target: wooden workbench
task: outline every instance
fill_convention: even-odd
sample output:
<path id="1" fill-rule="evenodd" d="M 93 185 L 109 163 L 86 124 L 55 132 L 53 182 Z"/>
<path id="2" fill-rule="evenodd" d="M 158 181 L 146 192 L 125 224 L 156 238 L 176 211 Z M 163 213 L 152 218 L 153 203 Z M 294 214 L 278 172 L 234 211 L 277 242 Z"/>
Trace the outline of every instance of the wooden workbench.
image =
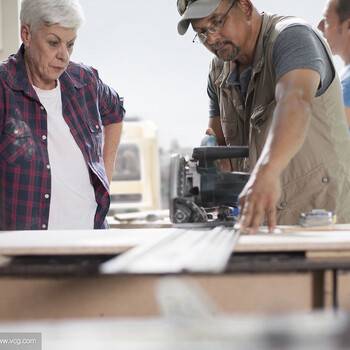
<path id="1" fill-rule="evenodd" d="M 99 265 L 117 255 L 155 239 L 159 239 L 175 229 L 114 229 L 106 231 L 39 231 L 5 232 L 0 233 L 0 318 L 5 320 L 14 319 L 79 317 L 134 316 L 156 315 L 158 308 L 154 294 L 154 288 L 161 279 L 168 278 L 167 274 L 155 275 L 100 275 Z M 241 235 L 238 241 L 225 271 L 219 274 L 177 274 L 176 277 L 185 281 L 194 281 L 225 311 L 229 312 L 250 310 L 259 312 L 303 310 L 325 306 L 324 288 L 333 293 L 337 294 L 337 271 L 350 269 L 350 228 L 345 225 L 338 225 L 330 229 L 314 230 L 306 230 L 296 227 L 282 227 L 273 235 L 267 234 L 262 228 L 256 236 Z M 328 275 L 328 271 L 332 271 L 333 275 Z"/>

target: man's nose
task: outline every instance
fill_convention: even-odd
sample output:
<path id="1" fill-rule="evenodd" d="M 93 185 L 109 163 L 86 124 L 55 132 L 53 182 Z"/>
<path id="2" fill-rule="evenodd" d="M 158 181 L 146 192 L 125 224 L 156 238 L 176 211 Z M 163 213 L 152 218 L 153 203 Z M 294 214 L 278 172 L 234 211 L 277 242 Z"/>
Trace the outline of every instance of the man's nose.
<path id="1" fill-rule="evenodd" d="M 217 40 L 219 37 L 219 32 L 215 33 L 211 33 L 207 32 L 206 34 L 207 38 L 207 43 L 211 45 L 215 44 L 218 40 Z"/>

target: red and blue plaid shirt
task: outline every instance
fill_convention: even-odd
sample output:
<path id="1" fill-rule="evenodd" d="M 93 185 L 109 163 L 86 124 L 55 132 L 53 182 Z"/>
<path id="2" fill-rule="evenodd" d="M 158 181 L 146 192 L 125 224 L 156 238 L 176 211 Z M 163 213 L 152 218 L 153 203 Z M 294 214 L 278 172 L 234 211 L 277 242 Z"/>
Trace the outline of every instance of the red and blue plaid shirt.
<path id="1" fill-rule="evenodd" d="M 47 114 L 28 78 L 23 59 L 24 48 L 23 44 L 17 53 L 4 62 L 0 63 L 0 221 L 0 230 L 32 230 L 47 229 L 50 208 L 51 188 L 51 180 L 50 163 L 47 144 Z M 102 156 L 102 127 L 114 123 L 122 122 L 124 115 L 123 101 L 114 90 L 102 83 L 96 70 L 87 66 L 70 62 L 66 70 L 59 79 L 61 85 L 63 116 L 89 167 L 97 205 L 94 224 L 95 229 L 108 228 L 105 218 L 110 204 L 109 187 Z"/>

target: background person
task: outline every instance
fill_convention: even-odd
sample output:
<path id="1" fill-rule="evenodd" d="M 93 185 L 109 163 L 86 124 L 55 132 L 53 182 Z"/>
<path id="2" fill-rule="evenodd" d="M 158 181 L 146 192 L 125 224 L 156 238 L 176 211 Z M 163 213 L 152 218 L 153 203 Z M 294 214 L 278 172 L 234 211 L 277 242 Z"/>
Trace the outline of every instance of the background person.
<path id="1" fill-rule="evenodd" d="M 83 13 L 77 0 L 23 0 L 21 4 L 21 33 L 22 44 L 18 52 L 0 64 L 0 226 L 0 230 L 51 229 L 96 229 L 108 227 L 105 218 L 110 205 L 109 184 L 114 168 L 114 162 L 119 143 L 124 115 L 123 102 L 116 93 L 101 81 L 96 70 L 91 67 L 69 61 L 77 36 L 77 32 L 84 20 Z"/>
<path id="2" fill-rule="evenodd" d="M 323 18 L 318 25 L 318 29 L 321 30 L 329 45 L 333 54 L 335 55 L 339 55 L 344 62 L 345 66 L 341 75 L 341 82 L 343 91 L 343 95 L 348 126 L 350 131 L 350 0 L 328 0 L 325 6 Z"/>
<path id="3" fill-rule="evenodd" d="M 350 159 L 350 138 L 347 130 L 340 83 L 335 71 L 330 51 L 320 35 L 301 19 L 259 13 L 250 0 L 200 0 L 194 1 L 178 0 L 178 9 L 182 17 L 178 25 L 178 33 L 183 35 L 191 24 L 196 34 L 194 40 L 201 43 L 214 54 L 209 74 L 208 91 L 210 99 L 210 115 L 209 126 L 216 133 L 219 145 L 250 146 L 250 159 L 231 161 L 233 170 L 251 172 L 251 178 L 240 195 L 241 217 L 236 228 L 245 231 L 248 227 L 253 234 L 266 218 L 271 232 L 277 224 L 299 224 L 299 213 L 317 209 L 324 209 L 337 212 L 340 222 L 350 222 Z"/>

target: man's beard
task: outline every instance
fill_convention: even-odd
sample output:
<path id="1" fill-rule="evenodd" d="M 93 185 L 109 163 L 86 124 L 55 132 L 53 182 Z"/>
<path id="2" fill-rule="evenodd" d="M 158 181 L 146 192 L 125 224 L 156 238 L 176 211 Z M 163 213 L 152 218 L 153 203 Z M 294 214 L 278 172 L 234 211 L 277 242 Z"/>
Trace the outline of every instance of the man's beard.
<path id="1" fill-rule="evenodd" d="M 238 47 L 230 41 L 223 41 L 225 42 L 220 42 L 213 45 L 212 44 L 212 49 L 214 52 L 216 56 L 224 61 L 231 61 L 235 60 L 240 51 L 240 48 Z M 224 46 L 228 45 L 231 46 L 231 49 L 226 48 L 223 52 L 224 56 L 219 54 L 217 50 L 217 48 Z M 230 51 L 229 55 L 227 56 L 224 54 Z"/>

